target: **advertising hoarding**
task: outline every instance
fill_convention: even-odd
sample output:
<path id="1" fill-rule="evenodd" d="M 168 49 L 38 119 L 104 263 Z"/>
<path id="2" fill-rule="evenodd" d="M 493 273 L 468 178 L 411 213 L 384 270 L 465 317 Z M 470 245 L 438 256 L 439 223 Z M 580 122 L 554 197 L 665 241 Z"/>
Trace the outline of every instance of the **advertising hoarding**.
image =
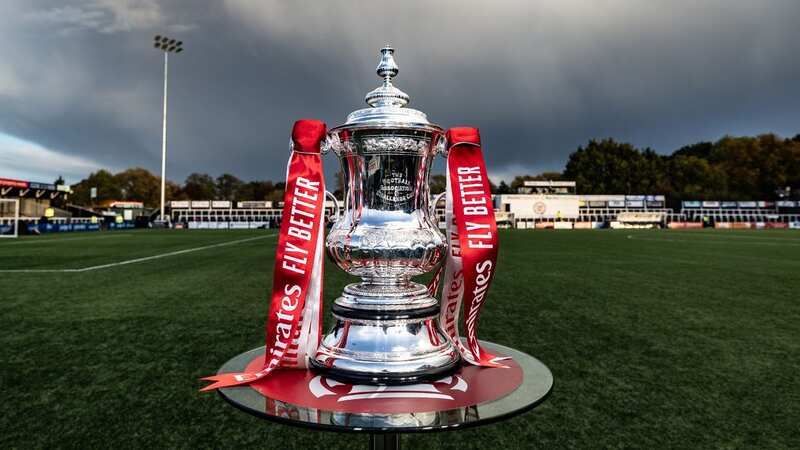
<path id="1" fill-rule="evenodd" d="M 26 181 L 11 179 L 4 178 L 0 178 L 0 186 L 11 187 L 23 188 L 27 188 L 30 184 Z"/>
<path id="2" fill-rule="evenodd" d="M 214 208 L 230 208 L 231 206 L 231 202 L 226 200 L 222 200 L 222 201 L 219 200 L 215 200 L 211 202 L 211 207 Z"/>
<path id="3" fill-rule="evenodd" d="M 191 207 L 194 208 L 209 208 L 210 206 L 210 201 L 191 201 Z"/>
<path id="4" fill-rule="evenodd" d="M 142 209 L 144 206 L 143 202 L 133 201 L 113 201 L 108 203 L 108 206 L 112 208 L 129 209 Z"/>
<path id="5" fill-rule="evenodd" d="M 738 205 L 738 203 L 734 201 L 725 201 L 721 202 L 721 207 L 724 208 L 736 208 Z"/>
<path id="6" fill-rule="evenodd" d="M 183 201 L 171 201 L 170 204 L 171 208 L 189 208 L 190 204 L 190 201 L 186 200 L 181 200 Z"/>
<path id="7" fill-rule="evenodd" d="M 237 208 L 252 209 L 265 209 L 272 208 L 272 201 L 238 201 L 237 204 Z"/>
<path id="8" fill-rule="evenodd" d="M 757 206 L 757 202 L 753 201 L 739 201 L 737 205 L 741 208 L 756 208 Z"/>
<path id="9" fill-rule="evenodd" d="M 682 203 L 682 207 L 685 208 L 700 208 L 701 206 L 701 202 L 699 201 L 683 201 Z"/>
<path id="10" fill-rule="evenodd" d="M 624 208 L 625 206 L 625 200 L 609 200 L 607 205 L 611 208 Z"/>
<path id="11" fill-rule="evenodd" d="M 644 206 L 644 201 L 642 200 L 626 200 L 626 207 L 643 208 Z"/>
<path id="12" fill-rule="evenodd" d="M 702 207 L 705 208 L 719 208 L 720 206 L 720 202 L 718 201 L 703 201 L 702 203 Z"/>
<path id="13" fill-rule="evenodd" d="M 40 183 L 34 182 L 30 182 L 28 186 L 32 189 L 43 190 L 56 190 L 56 185 L 52 184 Z"/>

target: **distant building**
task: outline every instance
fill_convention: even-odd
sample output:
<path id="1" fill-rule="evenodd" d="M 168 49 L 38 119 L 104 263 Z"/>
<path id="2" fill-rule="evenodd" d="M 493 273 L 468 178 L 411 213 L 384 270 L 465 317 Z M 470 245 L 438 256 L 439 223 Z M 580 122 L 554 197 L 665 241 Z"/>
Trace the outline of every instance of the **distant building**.
<path id="1" fill-rule="evenodd" d="M 51 213 L 48 209 L 53 209 L 51 203 L 57 198 L 67 199 L 72 192 L 70 187 L 66 185 L 59 185 L 7 178 L 0 178 L 0 198 L 4 198 L 19 199 L 19 213 L 21 218 L 39 218 Z M 69 217 L 69 213 L 61 210 L 56 210 L 57 215 Z"/>

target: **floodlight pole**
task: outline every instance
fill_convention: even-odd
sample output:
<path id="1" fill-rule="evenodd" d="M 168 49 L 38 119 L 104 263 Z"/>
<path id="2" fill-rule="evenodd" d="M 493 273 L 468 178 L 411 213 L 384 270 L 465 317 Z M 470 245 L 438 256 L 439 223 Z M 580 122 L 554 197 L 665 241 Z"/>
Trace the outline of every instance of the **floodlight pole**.
<path id="1" fill-rule="evenodd" d="M 182 45 L 182 41 L 177 41 L 161 35 L 156 35 L 153 42 L 156 49 L 164 52 L 164 83 L 163 106 L 162 133 L 162 148 L 161 171 L 160 202 L 160 212 L 159 221 L 166 221 L 165 210 L 165 194 L 166 172 L 167 119 L 168 80 L 168 55 L 172 52 L 179 53 L 183 51 Z"/>
<path id="2" fill-rule="evenodd" d="M 160 195 L 160 220 L 165 222 L 165 182 L 166 176 L 165 172 L 166 166 L 166 154 L 167 132 L 167 103 L 168 81 L 168 51 L 164 51 L 164 83 L 163 106 L 162 140 L 161 178 Z"/>

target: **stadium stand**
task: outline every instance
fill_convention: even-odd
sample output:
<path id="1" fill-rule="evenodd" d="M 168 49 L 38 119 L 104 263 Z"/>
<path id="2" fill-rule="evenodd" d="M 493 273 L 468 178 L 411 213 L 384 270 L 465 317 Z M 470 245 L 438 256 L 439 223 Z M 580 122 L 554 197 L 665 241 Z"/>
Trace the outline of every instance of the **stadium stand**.
<path id="1" fill-rule="evenodd" d="M 171 218 L 176 227 L 192 229 L 243 229 L 274 228 L 280 226 L 282 215 L 283 202 L 257 201 L 241 201 L 237 202 L 214 200 L 170 201 Z M 325 201 L 326 216 L 330 217 L 334 214 L 335 206 L 333 201 Z"/>
<path id="2" fill-rule="evenodd" d="M 692 222 L 701 222 L 709 226 L 720 228 L 796 228 L 800 222 L 800 203 L 791 200 L 767 201 L 696 201 L 682 201 L 681 216 Z"/>
<path id="3" fill-rule="evenodd" d="M 706 227 L 727 228 L 800 228 L 800 202 L 791 200 L 765 201 L 683 201 L 679 212 L 667 207 L 665 195 L 576 195 L 576 184 L 572 181 L 526 181 L 516 194 L 493 195 L 495 209 L 498 214 L 504 214 L 503 222 L 514 228 L 553 229 L 632 228 L 700 228 Z"/>
<path id="4" fill-rule="evenodd" d="M 136 214 L 132 211 L 124 216 L 121 210 L 141 206 L 141 202 L 106 202 L 97 209 L 93 209 L 66 203 L 73 192 L 70 186 L 36 182 L 16 179 L 0 178 L 0 199 L 18 201 L 19 218 L 17 223 L 12 230 L 20 234 L 35 234 L 53 232 L 97 231 L 104 229 L 126 229 L 135 227 L 132 219 Z M 11 219 L 0 212 L 0 231 L 6 233 Z M 64 209 L 57 207 L 52 202 L 57 199 L 65 205 Z"/>
<path id="5" fill-rule="evenodd" d="M 577 187 L 574 181 L 525 181 L 517 193 L 492 195 L 498 228 L 547 229 L 649 228 L 667 228 L 678 229 L 712 227 L 727 229 L 800 228 L 800 201 L 781 199 L 773 201 L 736 201 L 696 200 L 682 201 L 679 212 L 667 207 L 665 195 L 576 195 Z M 106 229 L 121 229 L 152 226 L 154 210 L 136 201 L 107 201 L 90 208 L 66 203 L 65 210 L 52 206 L 52 199 L 60 198 L 66 200 L 72 192 L 68 186 L 0 178 L 0 199 L 12 199 L 18 202 L 19 219 L 11 219 L 10 214 L 0 214 L 0 233 L 37 233 L 59 231 L 84 231 Z M 272 228 L 280 226 L 283 202 L 210 200 L 181 200 L 168 203 L 171 223 L 175 228 L 198 229 L 239 229 Z M 432 198 L 435 217 L 441 229 L 445 227 L 445 201 L 440 195 Z M 329 200 L 325 204 L 328 219 L 334 214 L 335 203 Z"/>

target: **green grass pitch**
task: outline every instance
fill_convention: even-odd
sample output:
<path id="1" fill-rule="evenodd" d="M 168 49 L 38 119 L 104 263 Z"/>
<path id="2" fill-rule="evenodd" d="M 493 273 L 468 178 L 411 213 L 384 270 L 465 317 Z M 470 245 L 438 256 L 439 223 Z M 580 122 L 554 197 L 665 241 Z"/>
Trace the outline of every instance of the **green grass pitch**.
<path id="1" fill-rule="evenodd" d="M 534 411 L 502 423 L 462 431 L 404 436 L 406 448 L 800 448 L 800 231 L 502 231 L 498 273 L 479 325 L 481 338 L 518 348 L 543 360 L 555 374 L 555 387 L 550 399 Z M 64 447 L 87 448 L 151 447 L 216 448 L 365 448 L 367 436 L 317 432 L 266 423 L 232 408 L 214 393 L 199 393 L 200 377 L 209 375 L 232 356 L 262 344 L 275 245 L 275 231 L 174 231 L 128 231 L 19 238 L 0 242 L 0 448 Z M 327 307 L 351 278 L 327 261 L 325 299 Z M 108 265 L 83 272 L 58 271 Z M 138 257 L 144 260 L 123 265 L 113 264 Z M 18 269 L 54 272 L 9 272 Z"/>

